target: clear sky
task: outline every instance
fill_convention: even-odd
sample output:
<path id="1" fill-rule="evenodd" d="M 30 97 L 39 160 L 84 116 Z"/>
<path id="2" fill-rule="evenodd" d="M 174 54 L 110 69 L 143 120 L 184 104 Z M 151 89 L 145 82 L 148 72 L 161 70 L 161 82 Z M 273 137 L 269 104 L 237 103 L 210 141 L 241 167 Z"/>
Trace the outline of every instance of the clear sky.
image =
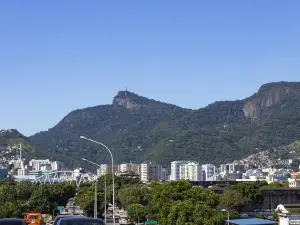
<path id="1" fill-rule="evenodd" d="M 300 81 L 299 69 L 300 39 L 300 1 L 257 0 L 245 1 L 238 0 L 234 1 L 164 0 L 129 0 L 109 1 L 91 0 L 87 1 L 77 0 L 54 0 L 50 1 L 32 0 L 14 1 L 0 1 L 0 68 L 1 100 L 0 129 L 15 128 L 27 135 L 51 128 L 72 110 L 102 104 L 110 104 L 117 91 L 124 90 L 127 84 L 128 90 L 144 96 L 190 108 L 199 108 L 218 100 L 230 100 L 241 99 L 254 93 L 263 83 L 282 80 L 291 81 Z"/>

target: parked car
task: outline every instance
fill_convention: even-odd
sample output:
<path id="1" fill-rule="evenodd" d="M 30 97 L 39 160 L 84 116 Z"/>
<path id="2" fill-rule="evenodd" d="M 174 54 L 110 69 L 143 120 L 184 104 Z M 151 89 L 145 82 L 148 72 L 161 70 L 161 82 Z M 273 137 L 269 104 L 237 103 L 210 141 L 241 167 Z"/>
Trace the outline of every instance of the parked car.
<path id="1" fill-rule="evenodd" d="M 26 220 L 21 219 L 9 218 L 3 218 L 5 219 L 0 219 L 0 225 L 27 225 L 25 221 Z"/>
<path id="2" fill-rule="evenodd" d="M 83 217 L 79 217 L 73 216 L 75 217 L 64 217 L 60 219 L 57 225 L 90 225 L 105 225 L 105 222 L 101 219 L 95 218 Z"/>

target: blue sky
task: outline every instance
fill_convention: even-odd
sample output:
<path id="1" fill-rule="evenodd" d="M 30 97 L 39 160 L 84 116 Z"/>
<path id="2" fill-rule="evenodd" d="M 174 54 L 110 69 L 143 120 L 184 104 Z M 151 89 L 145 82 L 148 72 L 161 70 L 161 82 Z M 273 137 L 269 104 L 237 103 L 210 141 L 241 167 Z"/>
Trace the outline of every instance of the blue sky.
<path id="1" fill-rule="evenodd" d="M 300 28 L 299 1 L 263 1 L 259 0 L 245 1 L 192 1 L 162 1 L 158 0 L 144 1 L 139 0 L 123 1 L 100 1 L 96 0 L 86 1 L 73 0 L 31 1 L 0 1 L 0 80 L 2 96 L 1 100 L 0 129 L 15 128 L 28 135 L 50 128 L 62 119 L 66 114 L 75 109 L 102 104 L 110 104 L 117 92 L 128 86 L 128 90 L 144 96 L 190 108 L 199 108 L 218 100 L 230 100 L 241 99 L 254 93 L 263 83 L 282 80 L 291 81 L 299 81 Z"/>

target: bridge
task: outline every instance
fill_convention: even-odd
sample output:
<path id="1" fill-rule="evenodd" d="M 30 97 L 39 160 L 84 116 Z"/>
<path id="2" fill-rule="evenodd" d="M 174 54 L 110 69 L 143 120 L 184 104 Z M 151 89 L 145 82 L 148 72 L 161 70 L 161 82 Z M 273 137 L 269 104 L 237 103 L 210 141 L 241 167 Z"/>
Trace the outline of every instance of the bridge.
<path id="1" fill-rule="evenodd" d="M 195 186 L 208 187 L 218 185 L 216 186 L 225 187 L 230 186 L 238 183 L 238 181 L 190 181 L 191 184 Z"/>
<path id="2" fill-rule="evenodd" d="M 93 177 L 85 173 L 82 173 L 74 171 L 53 171 L 38 177 L 30 182 L 38 184 L 44 184 L 49 183 L 51 184 L 59 182 L 69 182 L 71 183 L 75 181 L 77 186 L 77 187 L 83 182 L 87 182 L 92 181 L 96 179 L 96 177 Z"/>

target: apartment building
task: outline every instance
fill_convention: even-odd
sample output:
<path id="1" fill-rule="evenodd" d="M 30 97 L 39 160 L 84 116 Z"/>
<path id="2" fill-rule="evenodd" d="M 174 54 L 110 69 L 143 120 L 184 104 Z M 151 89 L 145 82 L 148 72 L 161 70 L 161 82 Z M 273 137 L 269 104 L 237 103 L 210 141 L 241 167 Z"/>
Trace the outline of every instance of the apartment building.
<path id="1" fill-rule="evenodd" d="M 181 179 L 180 168 L 183 165 L 187 164 L 190 161 L 175 161 L 171 162 L 171 171 L 170 180 L 179 180 Z"/>
<path id="2" fill-rule="evenodd" d="M 202 179 L 202 167 L 199 163 L 193 162 L 188 162 L 188 163 L 180 165 L 180 170 L 179 168 L 180 174 L 180 179 L 188 180 L 193 181 L 201 181 Z"/>
<path id="3" fill-rule="evenodd" d="M 125 163 L 118 165 L 118 173 L 124 173 L 135 174 L 139 175 L 140 173 L 140 165 L 138 164 L 128 163 Z"/>
<path id="4" fill-rule="evenodd" d="M 118 171 L 118 165 L 114 165 L 113 168 L 111 164 L 101 164 L 99 169 L 97 169 L 97 176 L 102 176 L 108 174 L 112 174 L 112 168 L 113 170 L 115 175 Z"/>
<path id="5" fill-rule="evenodd" d="M 33 171 L 34 170 L 39 171 L 41 170 L 41 166 L 46 165 L 51 165 L 51 161 L 49 159 L 41 160 L 39 160 L 33 159 L 29 161 L 29 166 L 32 166 Z"/>
<path id="6" fill-rule="evenodd" d="M 51 168 L 52 170 L 59 171 L 63 168 L 64 164 L 62 162 L 58 161 L 54 161 L 52 162 L 51 163 Z"/>
<path id="7" fill-rule="evenodd" d="M 164 173 L 165 172 L 162 167 L 163 166 L 155 164 L 149 163 L 142 163 L 140 169 L 140 178 L 142 182 L 153 181 L 157 181 L 162 180 L 162 173 Z"/>
<path id="8" fill-rule="evenodd" d="M 202 166 L 203 176 L 203 180 L 208 181 L 212 180 L 214 176 L 216 173 L 216 167 L 214 165 L 210 164 L 205 164 L 203 165 Z"/>

